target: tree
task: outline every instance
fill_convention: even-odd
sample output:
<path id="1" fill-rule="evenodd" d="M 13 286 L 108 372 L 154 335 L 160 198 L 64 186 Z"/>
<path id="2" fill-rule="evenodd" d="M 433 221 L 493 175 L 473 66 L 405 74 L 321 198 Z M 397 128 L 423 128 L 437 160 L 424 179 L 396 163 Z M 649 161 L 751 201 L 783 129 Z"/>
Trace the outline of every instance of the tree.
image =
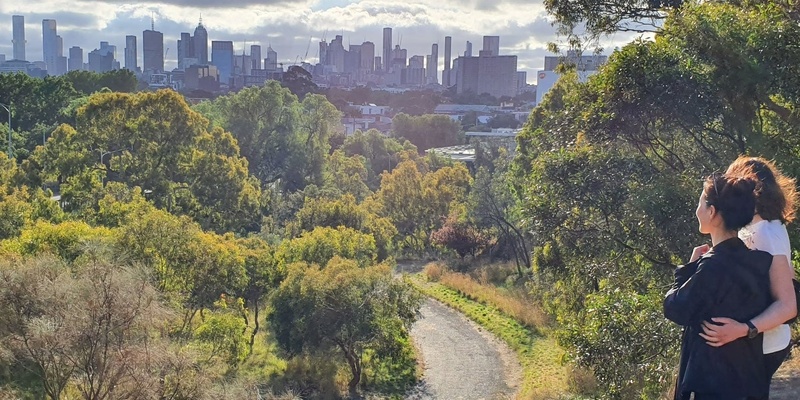
<path id="1" fill-rule="evenodd" d="M 365 349 L 374 348 L 399 336 L 405 338 L 408 329 L 415 319 L 420 303 L 420 296 L 408 285 L 391 277 L 389 268 L 383 265 L 361 268 L 355 261 L 338 258 L 330 259 L 324 268 L 315 265 L 299 264 L 294 265 L 272 299 L 272 309 L 269 319 L 271 329 L 280 347 L 290 355 L 305 353 L 322 353 L 333 350 L 338 351 L 350 369 L 351 377 L 348 387 L 351 394 L 356 395 L 363 370 L 363 361 L 361 357 Z"/>
<path id="2" fill-rule="evenodd" d="M 128 69 L 120 69 L 102 73 L 97 73 L 90 71 L 80 70 L 70 71 L 62 77 L 67 81 L 70 82 L 75 90 L 84 95 L 89 95 L 99 91 L 105 87 L 112 92 L 132 93 L 137 89 L 138 82 L 134 72 Z"/>
<path id="3" fill-rule="evenodd" d="M 145 358 L 140 356 L 160 321 L 154 317 L 164 312 L 157 301 L 157 294 L 136 271 L 92 257 L 72 266 L 77 271 L 76 275 L 59 260 L 46 256 L 41 256 L 26 261 L 4 260 L 0 270 L 4 284 L 0 288 L 1 309 L 0 336 L 18 360 L 31 361 L 36 367 L 31 370 L 39 376 L 49 398 L 58 400 L 68 383 L 72 383 L 83 398 L 89 400 L 109 398 L 137 398 L 144 389 L 139 383 L 148 367 L 139 363 Z"/>
<path id="4" fill-rule="evenodd" d="M 317 85 L 313 81 L 312 75 L 302 67 L 295 65 L 288 68 L 282 79 L 282 85 L 291 91 L 296 96 L 302 100 L 307 94 L 315 93 L 319 90 Z"/>
<path id="5" fill-rule="evenodd" d="M 238 145 L 231 135 L 218 127 L 212 128 L 207 120 L 190 109 L 182 97 L 170 90 L 132 94 L 99 93 L 92 96 L 86 105 L 79 108 L 76 118 L 76 128 L 64 124 L 54 132 L 46 147 L 37 149 L 28 164 L 32 168 L 40 167 L 42 180 L 55 179 L 69 187 L 76 201 L 69 202 L 73 212 L 85 212 L 97 206 L 99 188 L 109 181 L 123 182 L 130 187 L 138 186 L 149 193 L 157 206 L 167 206 L 172 212 L 189 214 L 206 228 L 221 231 L 243 231 L 255 229 L 259 211 L 260 187 L 249 177 L 246 160 L 240 158 Z M 186 189 L 185 193 L 176 194 L 179 188 Z"/>
<path id="6" fill-rule="evenodd" d="M 467 255 L 471 255 L 475 257 L 477 251 L 489 244 L 487 240 L 475 227 L 469 225 L 463 221 L 459 221 L 455 215 L 450 215 L 441 228 L 431 233 L 430 239 L 433 244 L 445 247 L 454 251 L 462 259 Z"/>
<path id="7" fill-rule="evenodd" d="M 366 159 L 367 175 L 365 182 L 370 189 L 374 191 L 379 187 L 382 172 L 391 172 L 404 157 L 411 157 L 418 154 L 417 148 L 407 140 L 403 142 L 396 139 L 387 137 L 375 129 L 371 129 L 366 132 L 356 131 L 353 135 L 346 138 L 342 149 L 347 156 L 354 156 L 358 155 L 362 156 Z"/>
<path id="8" fill-rule="evenodd" d="M 315 227 L 312 231 L 302 233 L 299 237 L 282 242 L 277 251 L 275 256 L 279 263 L 284 266 L 297 262 L 304 262 L 319 265 L 326 265 L 328 261 L 337 256 L 354 260 L 362 267 L 373 264 L 376 260 L 377 254 L 374 237 L 343 226 L 333 228 L 332 227 Z"/>
<path id="9" fill-rule="evenodd" d="M 463 142 L 463 134 L 460 129 L 460 124 L 447 116 L 441 115 L 426 115 L 415 117 L 402 113 L 395 116 L 392 122 L 392 136 L 396 138 L 404 138 L 416 146 L 420 152 L 435 147 L 442 147 L 455 145 Z"/>

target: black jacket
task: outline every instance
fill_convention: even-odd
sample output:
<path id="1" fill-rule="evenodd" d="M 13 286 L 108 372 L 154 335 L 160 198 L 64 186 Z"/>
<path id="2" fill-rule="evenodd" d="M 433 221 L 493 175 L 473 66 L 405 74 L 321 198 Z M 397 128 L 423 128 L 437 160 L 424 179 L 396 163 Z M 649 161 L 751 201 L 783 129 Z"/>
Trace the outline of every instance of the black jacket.
<path id="1" fill-rule="evenodd" d="M 714 317 L 727 317 L 742 322 L 752 319 L 766 309 L 772 301 L 769 283 L 769 270 L 773 257 L 767 252 L 748 249 L 740 239 L 732 238 L 718 244 L 710 251 L 695 262 L 677 268 L 675 272 L 675 283 L 664 299 L 664 312 L 666 317 L 676 323 L 685 327 L 682 341 L 681 356 L 676 398 L 680 398 L 681 393 L 693 392 L 701 394 L 714 394 L 724 398 L 756 397 L 767 396 L 769 389 L 769 377 L 764 368 L 762 349 L 763 335 L 758 335 L 755 339 L 741 338 L 718 348 L 708 346 L 699 334 L 702 330 L 701 323 Z"/>

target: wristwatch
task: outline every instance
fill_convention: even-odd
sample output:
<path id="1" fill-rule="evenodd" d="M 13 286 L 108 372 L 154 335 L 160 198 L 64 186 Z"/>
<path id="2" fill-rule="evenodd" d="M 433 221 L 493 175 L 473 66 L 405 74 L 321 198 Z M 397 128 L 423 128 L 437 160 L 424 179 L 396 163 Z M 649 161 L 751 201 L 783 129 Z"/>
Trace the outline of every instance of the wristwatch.
<path id="1" fill-rule="evenodd" d="M 755 326 L 750 320 L 749 320 L 744 323 L 747 325 L 748 329 L 747 338 L 751 339 L 755 338 L 759 333 L 758 329 Z"/>

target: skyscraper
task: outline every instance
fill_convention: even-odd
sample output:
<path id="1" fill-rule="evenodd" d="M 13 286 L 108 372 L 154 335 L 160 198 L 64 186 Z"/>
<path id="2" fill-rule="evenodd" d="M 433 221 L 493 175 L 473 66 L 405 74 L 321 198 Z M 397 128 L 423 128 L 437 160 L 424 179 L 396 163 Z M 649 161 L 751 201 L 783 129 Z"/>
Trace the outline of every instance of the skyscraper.
<path id="1" fill-rule="evenodd" d="M 444 62 L 444 68 L 442 78 L 442 83 L 446 88 L 451 86 L 450 78 L 451 62 L 451 45 L 452 39 L 449 35 L 445 37 Z"/>
<path id="2" fill-rule="evenodd" d="M 472 43 L 469 41 L 466 42 L 466 47 L 464 55 L 466 57 L 472 57 Z"/>
<path id="3" fill-rule="evenodd" d="M 341 73 L 345 72 L 344 68 L 345 62 L 345 50 L 343 44 L 343 37 L 340 35 L 336 35 L 334 40 L 332 40 L 329 46 L 328 52 L 329 56 L 330 64 L 336 66 L 336 73 Z"/>
<path id="4" fill-rule="evenodd" d="M 428 62 L 427 69 L 427 83 L 436 84 L 438 83 L 438 43 L 433 43 L 430 58 Z"/>
<path id="5" fill-rule="evenodd" d="M 124 58 L 124 64 L 125 68 L 129 70 L 134 72 L 138 70 L 137 49 L 137 37 L 134 35 L 127 35 L 126 38 L 126 42 Z"/>
<path id="6" fill-rule="evenodd" d="M 72 46 L 69 50 L 68 70 L 71 71 L 83 70 L 83 48 L 76 46 Z"/>
<path id="7" fill-rule="evenodd" d="M 479 54 L 482 56 L 499 56 L 499 36 L 483 36 L 483 49 Z"/>
<path id="8" fill-rule="evenodd" d="M 219 72 L 219 83 L 225 85 L 230 85 L 233 76 L 234 68 L 234 49 L 232 41 L 211 41 L 211 63 L 216 66 Z"/>
<path id="9" fill-rule="evenodd" d="M 24 16 L 16 15 L 12 15 L 12 23 L 13 29 L 12 38 L 13 48 L 12 59 L 19 60 L 25 60 L 26 56 L 26 46 L 24 22 Z"/>
<path id="10" fill-rule="evenodd" d="M 391 70 L 392 51 L 392 28 L 386 26 L 383 30 L 383 54 L 382 59 L 384 63 L 384 70 L 388 72 Z"/>
<path id="11" fill-rule="evenodd" d="M 261 46 L 259 45 L 251 45 L 250 49 L 251 63 L 251 69 L 262 69 Z"/>
<path id="12" fill-rule="evenodd" d="M 177 40 L 178 69 L 183 70 L 194 64 L 197 64 L 197 59 L 195 55 L 195 45 L 192 36 L 186 32 L 182 32 L 180 35 L 181 39 Z"/>
<path id="13" fill-rule="evenodd" d="M 202 17 L 194 32 L 194 36 L 192 39 L 194 43 L 195 48 L 194 55 L 199 65 L 208 65 L 209 61 L 208 44 L 208 33 L 206 29 L 202 23 Z"/>
<path id="14" fill-rule="evenodd" d="M 56 20 L 50 19 L 42 19 L 42 26 L 43 52 L 43 61 L 46 65 L 48 74 L 53 75 L 57 75 L 57 64 L 59 55 L 57 48 L 58 43 L 57 34 L 57 25 Z"/>
<path id="15" fill-rule="evenodd" d="M 274 71 L 278 69 L 277 53 L 269 45 L 266 52 L 267 56 L 265 59 L 265 64 L 264 69 Z"/>
<path id="16" fill-rule="evenodd" d="M 162 33 L 153 29 L 143 31 L 143 72 L 164 72 L 164 52 L 163 33 Z"/>
<path id="17" fill-rule="evenodd" d="M 367 73 L 372 73 L 375 69 L 375 47 L 373 42 L 366 41 L 361 44 L 360 55 L 360 69 Z"/>

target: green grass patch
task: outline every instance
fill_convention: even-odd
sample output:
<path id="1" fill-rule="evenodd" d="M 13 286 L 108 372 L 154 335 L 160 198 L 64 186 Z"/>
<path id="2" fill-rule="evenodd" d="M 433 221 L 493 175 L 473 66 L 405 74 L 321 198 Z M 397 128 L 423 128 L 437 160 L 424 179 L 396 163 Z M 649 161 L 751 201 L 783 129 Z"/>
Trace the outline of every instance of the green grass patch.
<path id="1" fill-rule="evenodd" d="M 547 335 L 534 332 L 492 305 L 470 300 L 466 295 L 439 283 L 427 281 L 425 274 L 405 275 L 405 280 L 421 292 L 459 311 L 504 341 L 517 353 L 522 369 L 522 379 L 517 395 L 518 399 L 552 399 L 575 398 L 567 392 L 570 366 L 563 363 L 565 352 L 557 343 L 555 339 Z"/>

